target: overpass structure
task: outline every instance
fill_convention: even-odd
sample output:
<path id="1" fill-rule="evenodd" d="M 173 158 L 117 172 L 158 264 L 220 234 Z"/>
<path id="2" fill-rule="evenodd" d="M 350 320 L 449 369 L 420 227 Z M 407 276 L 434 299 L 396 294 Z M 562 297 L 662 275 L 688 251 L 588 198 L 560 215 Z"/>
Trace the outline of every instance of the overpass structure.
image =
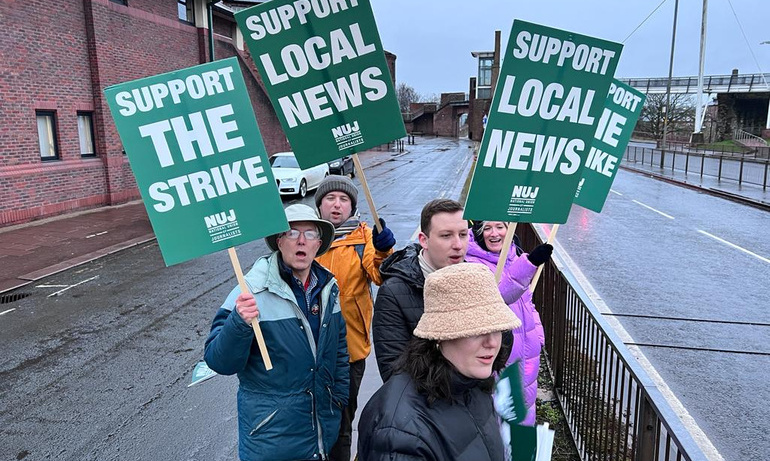
<path id="1" fill-rule="evenodd" d="M 760 74 L 741 74 L 735 73 L 731 75 L 715 75 L 703 77 L 703 93 L 770 93 L 770 73 Z M 668 78 L 664 77 L 653 77 L 651 78 L 619 78 L 618 80 L 647 94 L 666 93 Z M 674 77 L 671 81 L 671 93 L 686 93 L 695 94 L 698 90 L 698 76 L 690 77 Z"/>
<path id="2" fill-rule="evenodd" d="M 712 75 L 703 77 L 703 94 L 717 95 L 718 108 L 718 139 L 731 139 L 745 138 L 750 139 L 764 146 L 768 144 L 760 138 L 770 137 L 770 73 L 739 74 L 736 69 L 731 75 Z M 623 82 L 646 94 L 662 94 L 667 92 L 668 77 L 653 77 L 651 78 L 618 78 Z M 698 76 L 676 77 L 671 79 L 671 93 L 688 94 L 698 94 Z"/>

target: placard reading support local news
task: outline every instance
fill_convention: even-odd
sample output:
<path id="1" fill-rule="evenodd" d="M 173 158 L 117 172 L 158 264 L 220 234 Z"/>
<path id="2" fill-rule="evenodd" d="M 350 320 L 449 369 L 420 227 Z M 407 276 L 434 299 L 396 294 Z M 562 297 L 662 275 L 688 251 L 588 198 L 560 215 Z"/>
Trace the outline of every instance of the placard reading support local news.
<path id="1" fill-rule="evenodd" d="M 592 146 L 589 152 L 575 196 L 574 203 L 598 213 L 602 210 L 617 172 L 618 168 L 643 107 L 646 98 L 644 94 L 617 80 L 613 80 L 606 101 L 604 110 L 598 122 Z"/>
<path id="2" fill-rule="evenodd" d="M 581 174 L 581 170 L 590 149 L 596 128 L 622 49 L 620 44 L 517 20 L 513 25 L 491 107 L 465 209 L 465 218 L 515 222 L 564 223 L 567 219 Z"/>
<path id="3" fill-rule="evenodd" d="M 105 94 L 166 264 L 171 265 L 286 230 L 288 226 L 278 191 L 253 112 L 237 58 L 231 58 L 112 86 L 105 89 Z"/>
<path id="4" fill-rule="evenodd" d="M 381 145 L 406 135 L 391 76 L 385 57 L 369 0 L 273 0 L 235 14 L 235 18 L 262 77 L 268 94 L 300 166 L 304 169 L 376 146 Z"/>

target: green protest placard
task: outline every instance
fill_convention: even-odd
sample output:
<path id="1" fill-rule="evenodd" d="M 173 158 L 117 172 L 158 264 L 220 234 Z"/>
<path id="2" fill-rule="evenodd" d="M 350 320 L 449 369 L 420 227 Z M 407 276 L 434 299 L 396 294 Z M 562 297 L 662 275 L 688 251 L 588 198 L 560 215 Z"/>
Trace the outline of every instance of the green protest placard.
<path id="1" fill-rule="evenodd" d="M 566 222 L 581 174 L 581 169 L 591 146 L 596 124 L 603 110 L 604 102 L 620 56 L 623 45 L 591 37 L 517 20 L 513 25 L 489 114 L 465 208 L 465 218 L 515 222 L 560 223 Z"/>
<path id="2" fill-rule="evenodd" d="M 108 87 L 105 94 L 166 264 L 171 265 L 289 229 L 237 58 L 231 58 Z"/>
<path id="3" fill-rule="evenodd" d="M 306 168 L 386 143 L 406 135 L 391 76 L 385 57 L 369 0 L 273 0 L 235 14 L 235 18 L 262 77 L 268 94 L 300 166 Z"/>
<path id="4" fill-rule="evenodd" d="M 597 124 L 593 142 L 582 171 L 582 177 L 578 185 L 575 196 L 574 203 L 596 212 L 601 212 L 617 172 L 618 167 L 639 117 L 646 98 L 644 94 L 617 80 L 613 80 L 605 104 L 604 110 Z"/>

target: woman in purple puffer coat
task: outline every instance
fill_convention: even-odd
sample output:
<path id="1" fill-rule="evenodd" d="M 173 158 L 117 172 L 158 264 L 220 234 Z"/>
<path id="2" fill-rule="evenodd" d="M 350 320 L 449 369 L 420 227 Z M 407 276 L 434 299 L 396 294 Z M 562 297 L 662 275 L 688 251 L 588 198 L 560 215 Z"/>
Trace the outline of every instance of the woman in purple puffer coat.
<path id="1" fill-rule="evenodd" d="M 504 300 L 513 312 L 522 322 L 521 326 L 513 330 L 514 341 L 512 351 L 507 361 L 508 365 L 518 360 L 523 382 L 523 389 L 528 411 L 525 420 L 520 424 L 531 426 L 535 424 L 536 412 L 537 380 L 539 369 L 541 350 L 545 343 L 544 332 L 539 315 L 532 301 L 532 291 L 528 288 L 538 267 L 550 258 L 553 248 L 550 244 L 539 245 L 529 254 L 522 254 L 515 238 L 512 246 L 508 254 L 501 279 L 498 287 Z M 476 221 L 472 227 L 473 231 L 469 237 L 468 249 L 465 259 L 468 262 L 485 264 L 491 271 L 495 273 L 507 228 L 507 223 L 490 221 Z"/>

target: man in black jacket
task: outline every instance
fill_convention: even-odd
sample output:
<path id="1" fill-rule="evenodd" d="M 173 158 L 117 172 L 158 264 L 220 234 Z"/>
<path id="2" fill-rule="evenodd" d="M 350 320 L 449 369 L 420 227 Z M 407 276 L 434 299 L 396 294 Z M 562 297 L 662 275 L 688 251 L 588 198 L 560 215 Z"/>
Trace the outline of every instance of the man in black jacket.
<path id="1" fill-rule="evenodd" d="M 414 244 L 396 252 L 386 259 L 379 268 L 384 281 L 379 290 L 375 302 L 372 330 L 377 363 L 383 383 L 391 377 L 393 364 L 405 348 L 424 310 L 423 291 L 425 276 L 446 266 L 463 262 L 467 249 L 469 231 L 467 222 L 463 217 L 463 207 L 459 202 L 448 199 L 436 199 L 425 205 L 421 213 L 419 244 Z"/>

